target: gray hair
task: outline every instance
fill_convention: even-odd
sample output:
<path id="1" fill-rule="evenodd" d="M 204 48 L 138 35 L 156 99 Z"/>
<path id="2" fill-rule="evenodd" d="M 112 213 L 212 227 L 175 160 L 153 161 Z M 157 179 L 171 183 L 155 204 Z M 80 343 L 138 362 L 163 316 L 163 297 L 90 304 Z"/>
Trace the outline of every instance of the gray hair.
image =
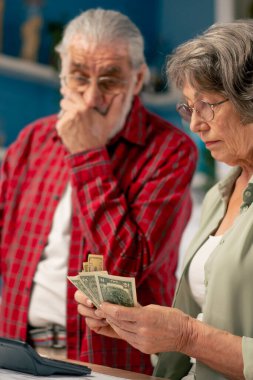
<path id="1" fill-rule="evenodd" d="M 139 68 L 142 64 L 146 64 L 144 53 L 144 41 L 141 33 L 137 26 L 125 15 L 116 11 L 98 8 L 96 9 L 90 9 L 82 13 L 68 23 L 65 29 L 62 40 L 56 48 L 56 51 L 61 54 L 65 54 L 74 36 L 80 34 L 85 38 L 90 39 L 98 44 L 107 42 L 110 43 L 117 41 L 128 44 L 131 63 L 134 68 Z"/>
<path id="2" fill-rule="evenodd" d="M 201 35 L 179 46 L 168 59 L 167 66 L 167 73 L 169 80 L 176 85 L 177 88 L 182 89 L 186 80 L 198 91 L 216 92 L 220 93 L 231 101 L 241 118 L 242 123 L 246 124 L 253 121 L 253 20 L 247 20 L 237 20 L 233 22 L 214 24 Z"/>

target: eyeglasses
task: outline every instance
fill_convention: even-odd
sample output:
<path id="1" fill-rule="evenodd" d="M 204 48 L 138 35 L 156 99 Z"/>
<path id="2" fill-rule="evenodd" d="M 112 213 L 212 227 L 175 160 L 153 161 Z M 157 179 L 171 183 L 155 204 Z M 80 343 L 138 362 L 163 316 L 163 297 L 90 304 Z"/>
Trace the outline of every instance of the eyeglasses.
<path id="1" fill-rule="evenodd" d="M 127 81 L 112 77 L 100 76 L 102 77 L 97 78 L 96 81 L 98 87 L 102 94 L 111 94 L 115 95 L 121 93 L 122 91 L 125 87 L 127 83 Z M 87 88 L 90 84 L 92 80 L 91 78 L 84 76 L 76 74 L 69 74 L 65 76 L 62 76 L 61 78 L 67 87 L 77 92 L 81 93 L 85 92 Z"/>
<path id="2" fill-rule="evenodd" d="M 200 118 L 206 122 L 211 122 L 214 118 L 214 109 L 215 107 L 224 103 L 228 101 L 230 99 L 226 99 L 219 102 L 213 103 L 209 103 L 202 100 L 200 100 L 194 103 L 193 107 L 191 107 L 184 103 L 178 104 L 176 108 L 180 115 L 185 121 L 190 122 L 191 120 L 192 114 L 194 110 L 198 114 Z"/>

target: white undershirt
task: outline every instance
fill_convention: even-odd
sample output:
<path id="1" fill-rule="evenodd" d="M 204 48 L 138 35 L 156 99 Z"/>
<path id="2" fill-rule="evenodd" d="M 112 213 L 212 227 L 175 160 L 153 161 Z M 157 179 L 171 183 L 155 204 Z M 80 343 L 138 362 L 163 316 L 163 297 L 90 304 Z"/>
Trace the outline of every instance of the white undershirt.
<path id="1" fill-rule="evenodd" d="M 57 207 L 53 218 L 52 227 L 48 239 L 48 243 L 44 250 L 41 260 L 38 265 L 34 278 L 34 285 L 32 291 L 28 319 L 31 326 L 40 327 L 53 323 L 66 327 L 66 311 L 67 265 L 69 253 L 70 241 L 70 233 L 72 209 L 71 206 L 71 187 L 69 182 L 62 197 Z"/>
<path id="2" fill-rule="evenodd" d="M 201 308 L 203 310 L 205 299 L 206 290 L 205 283 L 205 272 L 204 268 L 207 261 L 210 256 L 214 250 L 218 245 L 223 235 L 215 236 L 210 235 L 209 237 L 196 253 L 193 258 L 190 265 L 188 275 L 188 279 L 191 291 L 194 298 L 197 303 Z M 201 321 L 203 320 L 203 313 L 199 313 L 196 318 Z M 196 363 L 196 359 L 191 356 L 191 363 Z"/>
<path id="3" fill-rule="evenodd" d="M 193 296 L 195 300 L 202 309 L 205 301 L 205 291 L 206 291 L 204 282 L 205 278 L 205 274 L 204 267 L 209 257 L 214 250 L 218 245 L 223 235 L 215 236 L 210 235 L 209 237 L 196 253 L 193 258 L 190 265 L 188 275 L 188 279 L 191 291 Z"/>

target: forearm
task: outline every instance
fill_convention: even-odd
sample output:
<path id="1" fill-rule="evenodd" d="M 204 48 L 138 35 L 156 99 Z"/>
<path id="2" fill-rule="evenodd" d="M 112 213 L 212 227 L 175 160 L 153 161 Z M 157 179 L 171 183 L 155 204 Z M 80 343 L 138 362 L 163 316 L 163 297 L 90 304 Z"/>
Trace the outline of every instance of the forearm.
<path id="1" fill-rule="evenodd" d="M 225 331 L 220 330 L 191 318 L 189 320 L 189 338 L 186 346 L 183 350 L 184 353 L 192 357 L 205 364 L 211 368 L 223 374 L 227 379 L 235 380 L 244 379 L 243 370 L 242 343 L 242 338 L 231 334 Z"/>

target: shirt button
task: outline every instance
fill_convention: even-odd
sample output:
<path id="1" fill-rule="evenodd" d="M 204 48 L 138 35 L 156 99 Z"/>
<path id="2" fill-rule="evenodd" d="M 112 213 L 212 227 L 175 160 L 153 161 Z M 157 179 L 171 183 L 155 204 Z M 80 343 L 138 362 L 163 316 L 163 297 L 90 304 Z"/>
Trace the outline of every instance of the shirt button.
<path id="1" fill-rule="evenodd" d="M 55 200 L 59 200 L 60 198 L 60 196 L 58 195 L 53 195 L 53 199 Z"/>

